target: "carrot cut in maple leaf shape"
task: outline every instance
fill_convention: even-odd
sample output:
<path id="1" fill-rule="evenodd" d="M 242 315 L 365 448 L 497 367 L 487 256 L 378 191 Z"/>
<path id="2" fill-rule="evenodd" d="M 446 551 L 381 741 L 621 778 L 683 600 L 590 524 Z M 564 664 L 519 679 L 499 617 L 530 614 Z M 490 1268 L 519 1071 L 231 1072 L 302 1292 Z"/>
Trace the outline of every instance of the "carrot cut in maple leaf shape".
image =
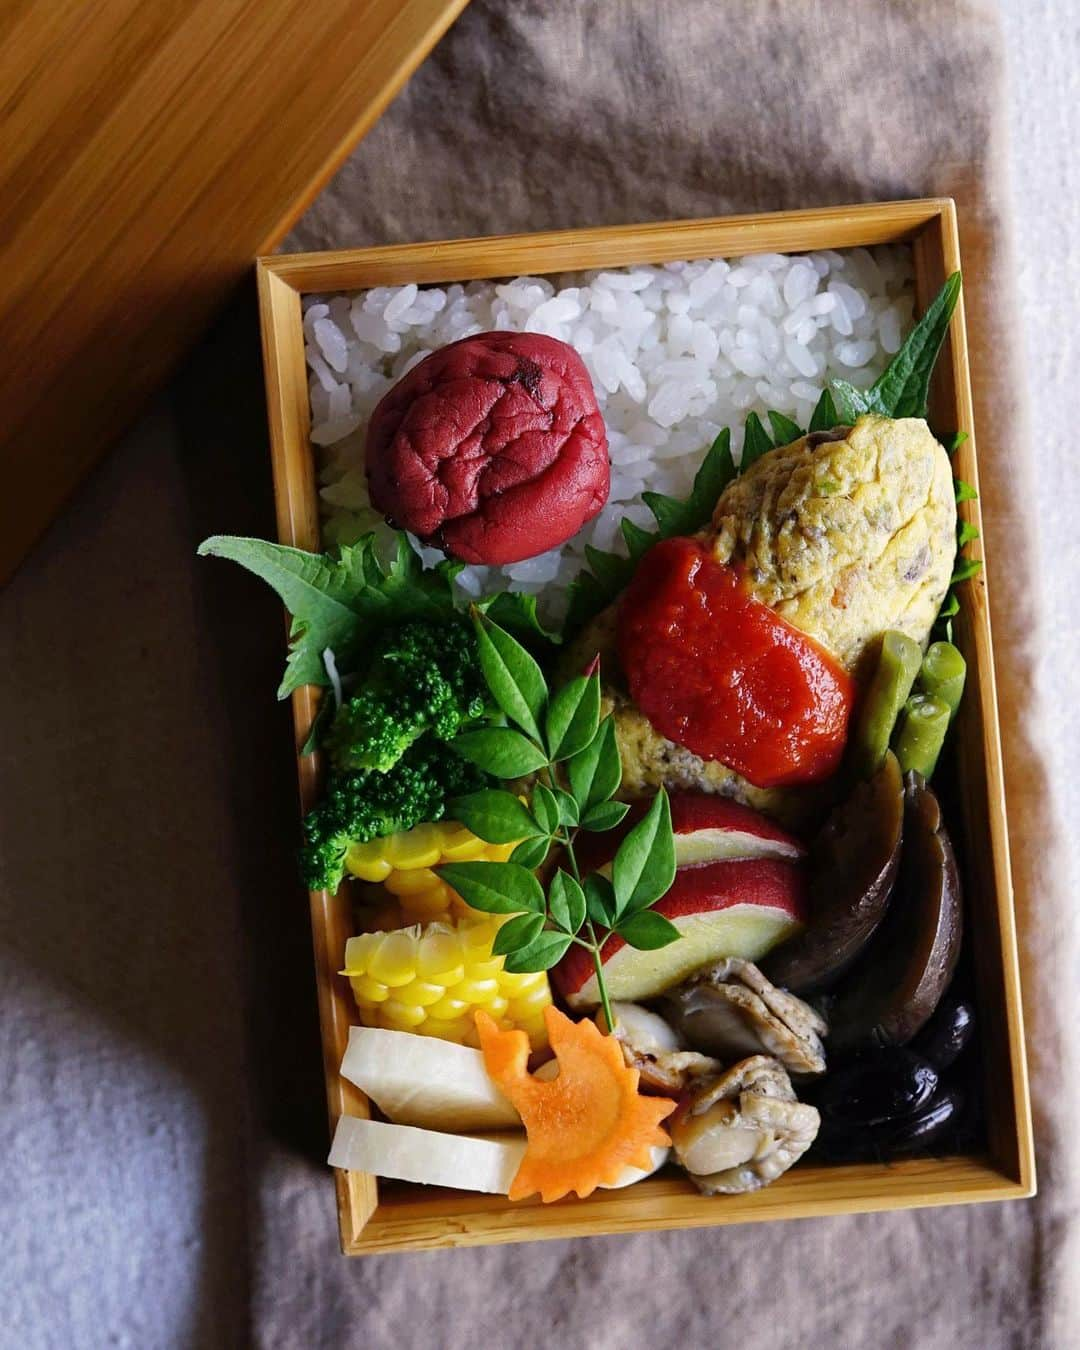
<path id="1" fill-rule="evenodd" d="M 544 1080 L 526 1071 L 530 1048 L 526 1034 L 518 1030 L 501 1031 L 488 1013 L 477 1011 L 475 1019 L 488 1073 L 520 1113 L 527 1135 L 527 1148 L 508 1194 L 513 1201 L 538 1193 L 544 1202 L 555 1201 L 572 1192 L 584 1199 L 600 1185 L 613 1185 L 628 1167 L 651 1170 L 651 1149 L 671 1144 L 660 1124 L 675 1108 L 674 1100 L 639 1095 L 637 1070 L 626 1066 L 620 1044 L 613 1036 L 604 1036 L 592 1021 L 575 1022 L 551 1006 L 544 1013 L 550 1042 L 558 1064 L 558 1075 Z"/>

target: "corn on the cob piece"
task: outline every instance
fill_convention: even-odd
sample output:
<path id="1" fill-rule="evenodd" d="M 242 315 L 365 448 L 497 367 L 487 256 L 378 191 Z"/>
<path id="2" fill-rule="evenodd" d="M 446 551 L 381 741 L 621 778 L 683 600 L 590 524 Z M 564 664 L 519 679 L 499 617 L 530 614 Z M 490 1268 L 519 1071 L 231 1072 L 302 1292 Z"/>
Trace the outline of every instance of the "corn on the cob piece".
<path id="1" fill-rule="evenodd" d="M 459 895 L 438 878 L 433 869 L 444 863 L 469 860 L 506 861 L 516 845 L 492 845 L 480 839 L 460 823 L 445 821 L 420 825 L 412 829 L 350 847 L 346 855 L 346 867 L 351 874 L 364 881 L 382 884 L 398 901 L 403 923 L 425 923 L 433 920 L 476 916 Z"/>
<path id="2" fill-rule="evenodd" d="M 535 1050 L 547 1045 L 543 1011 L 552 1001 L 546 972 L 515 974 L 504 971 L 504 957 L 492 955 L 492 944 L 505 916 L 485 916 L 435 923 L 385 932 L 359 934 L 346 943 L 344 974 L 349 977 L 363 1025 L 430 1035 L 476 1047 L 479 1043 L 472 1013 L 483 1007 L 501 1027 L 525 1029 Z"/>

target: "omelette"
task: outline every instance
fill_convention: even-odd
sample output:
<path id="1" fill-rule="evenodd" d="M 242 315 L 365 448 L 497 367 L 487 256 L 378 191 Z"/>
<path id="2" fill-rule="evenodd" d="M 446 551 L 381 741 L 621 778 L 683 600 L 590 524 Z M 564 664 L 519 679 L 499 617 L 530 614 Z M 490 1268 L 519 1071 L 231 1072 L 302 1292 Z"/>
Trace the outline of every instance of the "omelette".
<path id="1" fill-rule="evenodd" d="M 859 680 L 885 629 L 900 629 L 925 646 L 950 582 L 956 555 L 956 510 L 952 472 L 947 454 L 922 419 L 892 419 L 867 414 L 852 427 L 811 434 L 765 455 L 726 488 L 717 503 L 710 526 L 697 537 L 720 563 L 732 565 L 743 574 L 753 595 L 816 640 Z M 815 812 L 823 797 L 820 787 L 763 789 L 753 786 L 719 761 L 706 761 L 660 735 L 627 696 L 615 652 L 615 605 L 602 612 L 576 639 L 567 654 L 567 669 L 579 670 L 597 652 L 605 675 L 604 710 L 614 712 L 625 793 L 631 797 L 663 787 L 710 791 L 730 796 L 795 824 Z"/>

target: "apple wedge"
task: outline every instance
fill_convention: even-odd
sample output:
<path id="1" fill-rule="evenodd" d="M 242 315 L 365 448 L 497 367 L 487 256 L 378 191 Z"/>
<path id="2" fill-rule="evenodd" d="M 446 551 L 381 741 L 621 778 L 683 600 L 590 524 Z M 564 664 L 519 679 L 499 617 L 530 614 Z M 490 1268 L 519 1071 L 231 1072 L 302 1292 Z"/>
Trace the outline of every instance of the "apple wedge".
<path id="1" fill-rule="evenodd" d="M 728 798 L 701 792 L 677 792 L 669 795 L 677 867 L 697 866 L 729 859 L 772 858 L 799 860 L 807 854 L 805 845 L 766 816 Z M 622 838 L 647 810 L 649 799 L 633 803 L 623 822 L 617 829 L 601 834 L 580 834 L 574 845 L 582 872 L 602 871 L 609 865 Z"/>
<path id="2" fill-rule="evenodd" d="M 605 981 L 610 999 L 636 1002 L 654 998 L 702 966 L 728 956 L 754 961 L 801 929 L 808 915 L 804 870 L 794 861 L 772 858 L 723 861 L 678 869 L 673 886 L 653 908 L 680 929 L 680 940 L 658 950 L 642 951 L 628 946 L 617 934 L 609 939 L 602 952 Z M 590 953 L 575 945 L 552 971 L 553 981 L 568 1006 L 577 1010 L 597 1006 L 599 995 Z"/>

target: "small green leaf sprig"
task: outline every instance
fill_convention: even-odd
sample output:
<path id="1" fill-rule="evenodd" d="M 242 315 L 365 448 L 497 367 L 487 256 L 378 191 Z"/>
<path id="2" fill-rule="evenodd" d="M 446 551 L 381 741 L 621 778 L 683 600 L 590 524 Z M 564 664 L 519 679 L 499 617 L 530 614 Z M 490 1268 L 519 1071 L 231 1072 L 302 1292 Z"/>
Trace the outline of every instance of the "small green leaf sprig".
<path id="1" fill-rule="evenodd" d="M 621 782 L 621 764 L 611 715 L 600 718 L 600 681 L 597 666 L 552 693 L 538 663 L 526 649 L 487 616 L 474 609 L 481 665 L 492 696 L 507 724 L 465 732 L 451 743 L 454 749 L 485 771 L 507 782 L 528 777 L 532 785 L 520 792 L 492 787 L 452 801 L 448 812 L 481 838 L 494 844 L 520 841 L 507 862 L 480 861 L 445 864 L 437 873 L 476 910 L 514 916 L 499 929 L 492 951 L 506 957 L 505 969 L 515 973 L 550 969 L 574 943 L 590 952 L 608 1029 L 614 1026 L 603 970 L 602 949 L 616 935 L 633 947 L 651 951 L 679 938 L 677 927 L 651 908 L 671 887 L 676 865 L 669 801 L 661 789 L 642 819 L 628 832 L 615 853 L 610 879 L 597 873 L 582 877 L 574 845 L 580 832 L 603 832 L 620 825 L 630 808 L 612 799 Z M 563 852 L 546 888 L 536 874 L 554 846 Z"/>

